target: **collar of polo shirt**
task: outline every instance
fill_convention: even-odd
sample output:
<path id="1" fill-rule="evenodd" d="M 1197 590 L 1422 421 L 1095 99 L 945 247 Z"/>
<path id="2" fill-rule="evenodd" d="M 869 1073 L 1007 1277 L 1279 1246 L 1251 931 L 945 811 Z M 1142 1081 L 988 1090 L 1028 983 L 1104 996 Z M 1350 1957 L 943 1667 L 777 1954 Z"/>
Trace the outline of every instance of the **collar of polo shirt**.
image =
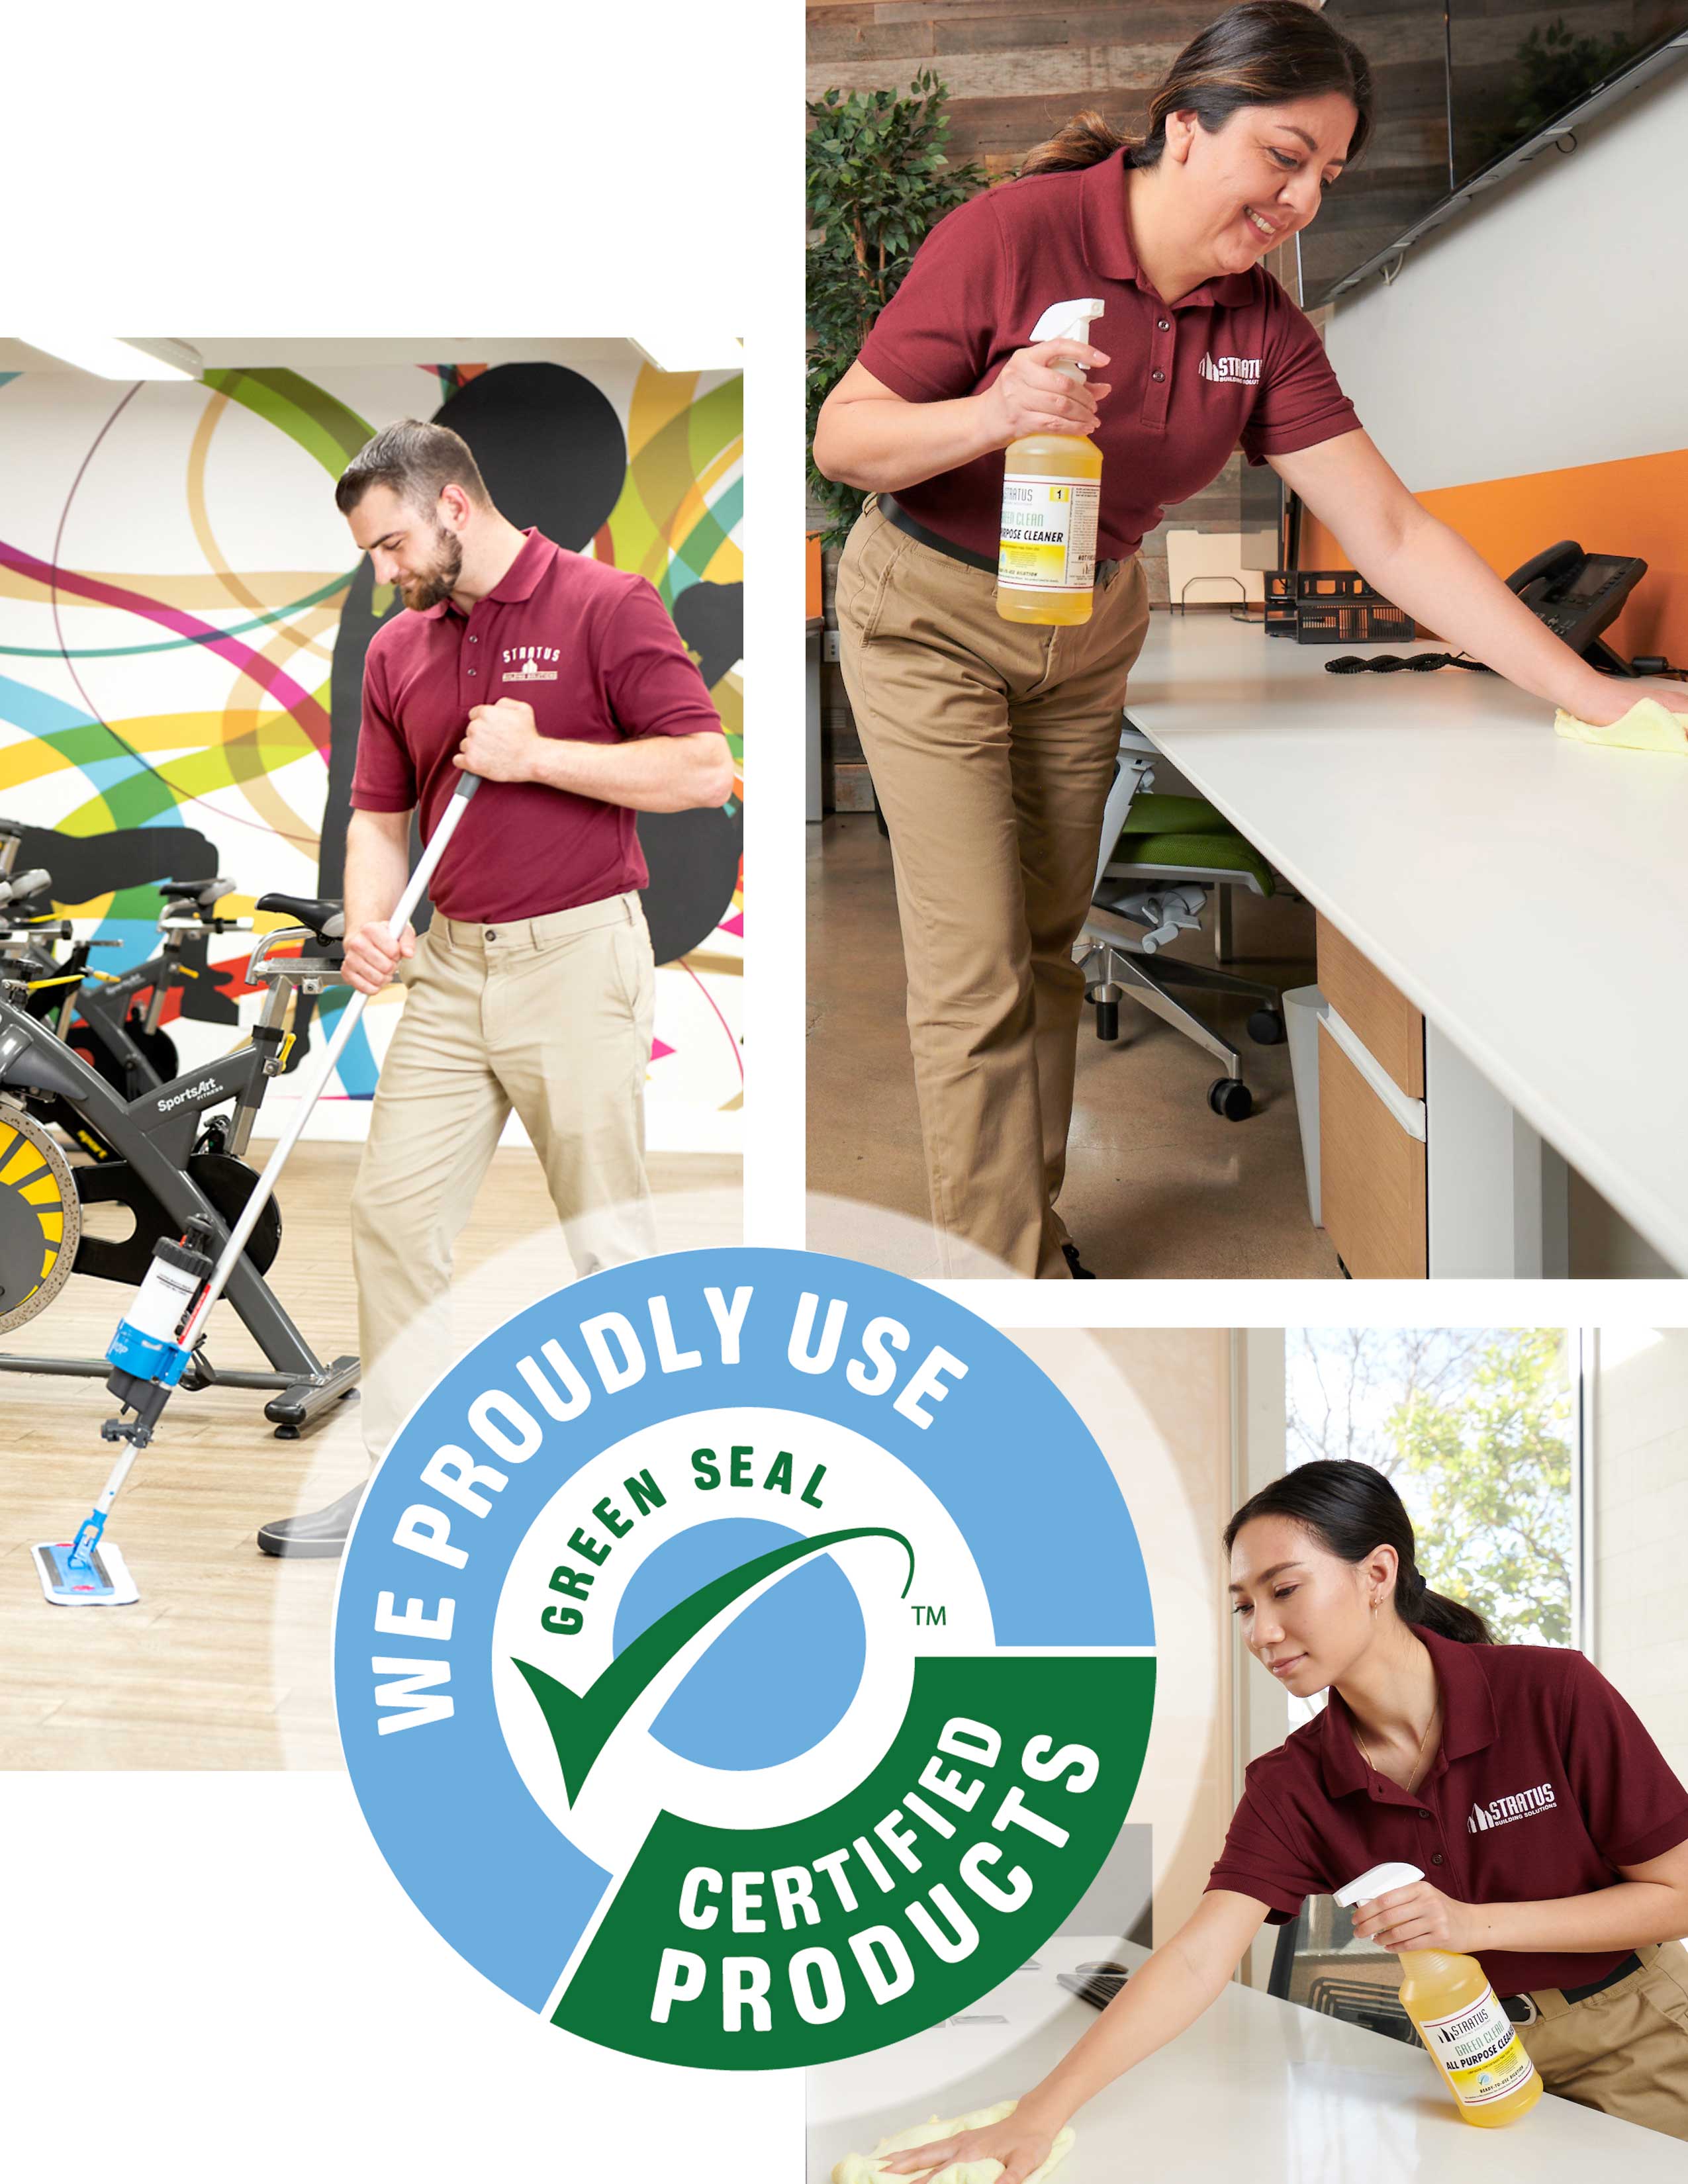
<path id="1" fill-rule="evenodd" d="M 1419 1629 L 1414 1634 L 1430 1653 L 1442 1703 L 1443 1730 L 1435 1761 L 1412 1795 L 1421 1796 L 1428 1782 L 1452 1762 L 1490 1744 L 1497 1734 L 1491 1691 L 1476 1648 Z M 1357 1747 L 1352 1733 L 1352 1715 L 1334 1688 L 1323 1713 L 1320 1760 L 1325 1789 L 1334 1797 L 1368 1788 L 1371 1774 Z"/>
<path id="2" fill-rule="evenodd" d="M 536 588 L 548 554 L 553 550 L 551 543 L 541 538 L 534 526 L 524 529 L 524 543 L 509 569 L 497 584 L 485 597 L 488 602 L 516 603 L 529 599 Z M 438 619 L 444 616 L 452 604 L 448 598 L 425 610 L 419 610 L 421 618 Z"/>
<path id="3" fill-rule="evenodd" d="M 1158 302 L 1164 302 L 1138 266 L 1131 241 L 1128 213 L 1128 173 L 1123 148 L 1084 171 L 1081 181 L 1081 234 L 1085 260 L 1105 277 L 1131 281 Z M 1246 272 L 1219 276 L 1201 284 L 1179 298 L 1175 309 L 1200 304 L 1243 305 L 1253 299 L 1252 275 Z"/>

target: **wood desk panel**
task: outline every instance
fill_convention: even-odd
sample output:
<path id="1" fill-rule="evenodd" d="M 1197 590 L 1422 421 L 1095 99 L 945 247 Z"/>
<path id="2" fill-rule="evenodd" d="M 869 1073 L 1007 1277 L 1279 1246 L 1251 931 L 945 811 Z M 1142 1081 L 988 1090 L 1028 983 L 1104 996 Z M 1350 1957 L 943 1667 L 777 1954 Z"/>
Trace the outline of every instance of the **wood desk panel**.
<path id="1" fill-rule="evenodd" d="M 1335 927 L 1321 915 L 1317 921 L 1318 983 L 1325 999 L 1403 1092 L 1412 1099 L 1423 1099 L 1423 1017 Z"/>
<path id="2" fill-rule="evenodd" d="M 1325 1229 L 1351 1276 L 1364 1279 L 1425 1279 L 1428 1272 L 1425 1145 L 1403 1130 L 1322 1023 L 1319 1028 L 1319 1120 L 1322 1212 Z"/>

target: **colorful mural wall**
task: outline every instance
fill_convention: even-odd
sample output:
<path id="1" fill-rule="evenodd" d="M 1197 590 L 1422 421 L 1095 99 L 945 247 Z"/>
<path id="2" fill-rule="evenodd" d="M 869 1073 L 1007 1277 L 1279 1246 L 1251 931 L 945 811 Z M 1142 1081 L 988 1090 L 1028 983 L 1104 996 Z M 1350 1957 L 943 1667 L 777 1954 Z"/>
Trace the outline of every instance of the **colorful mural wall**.
<path id="1" fill-rule="evenodd" d="M 313 380 L 279 369 L 208 371 L 203 383 L 117 384 L 67 371 L 0 376 L 0 814 L 31 829 L 18 861 L 51 871 L 56 912 L 109 942 L 92 960 L 109 976 L 154 953 L 160 878 L 228 875 L 225 916 L 250 916 L 260 894 L 338 894 L 364 652 L 376 627 L 400 607 L 353 547 L 331 487 L 348 459 L 378 429 L 406 415 L 439 418 L 469 439 L 495 500 L 510 520 L 652 581 L 701 667 L 735 753 L 735 797 L 724 811 L 640 819 L 652 883 L 646 904 L 661 967 L 647 1112 L 655 1149 L 737 1150 L 742 1088 L 742 382 L 737 375 L 663 375 L 628 354 L 627 365 L 574 370 L 555 362 L 326 370 Z M 183 1069 L 233 1045 L 259 1000 L 243 978 L 251 935 L 214 939 L 203 973 L 167 1011 Z M 404 994 L 394 987 L 371 1006 L 310 1128 L 318 1136 L 358 1137 Z M 282 1078 L 265 1114 L 278 1128 L 292 1080 Z M 344 994 L 326 996 L 321 1019 L 331 1024 Z M 286 920 L 256 915 L 259 933 Z"/>

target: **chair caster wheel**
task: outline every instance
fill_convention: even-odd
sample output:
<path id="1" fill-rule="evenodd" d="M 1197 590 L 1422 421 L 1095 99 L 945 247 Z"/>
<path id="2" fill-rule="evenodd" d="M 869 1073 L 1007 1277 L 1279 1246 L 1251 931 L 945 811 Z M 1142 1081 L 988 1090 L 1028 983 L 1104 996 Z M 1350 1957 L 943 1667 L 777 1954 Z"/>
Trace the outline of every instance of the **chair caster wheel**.
<path id="1" fill-rule="evenodd" d="M 1215 1113 L 1229 1121 L 1240 1122 L 1249 1117 L 1253 1109 L 1252 1097 L 1246 1085 L 1238 1079 L 1222 1077 L 1210 1087 L 1207 1096 L 1209 1106 Z"/>
<path id="2" fill-rule="evenodd" d="M 1106 1041 L 1117 1041 L 1119 1036 L 1119 1004 L 1116 1001 L 1100 1001 L 1095 1004 L 1096 1015 L 1095 1026 L 1098 1039 Z"/>
<path id="3" fill-rule="evenodd" d="M 273 1437 L 280 1440 L 296 1440 L 300 1438 L 300 1430 L 297 1426 L 283 1424 L 275 1426 Z"/>
<path id="4" fill-rule="evenodd" d="M 1286 1037 L 1286 1028 L 1281 1012 L 1269 1006 L 1264 1005 L 1251 1013 L 1247 1021 L 1247 1032 L 1256 1044 L 1270 1046 L 1284 1043 Z"/>

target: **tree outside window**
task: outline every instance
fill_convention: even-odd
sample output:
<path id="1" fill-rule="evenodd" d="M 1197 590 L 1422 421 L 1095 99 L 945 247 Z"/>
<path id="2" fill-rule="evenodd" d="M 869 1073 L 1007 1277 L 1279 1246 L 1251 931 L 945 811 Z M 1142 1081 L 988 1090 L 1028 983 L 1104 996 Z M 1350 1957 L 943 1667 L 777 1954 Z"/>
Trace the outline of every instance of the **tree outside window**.
<path id="1" fill-rule="evenodd" d="M 1568 1335 L 1564 1329 L 1395 1329 L 1350 1328 L 1286 1329 L 1286 1452 L 1290 1466 L 1323 1457 L 1364 1460 L 1388 1476 L 1406 1504 L 1417 1533 L 1419 1565 L 1431 1589 L 1469 1605 L 1483 1616 L 1497 1641 L 1567 1646 L 1574 1642 L 1573 1577 L 1575 1557 L 1574 1416 Z"/>

